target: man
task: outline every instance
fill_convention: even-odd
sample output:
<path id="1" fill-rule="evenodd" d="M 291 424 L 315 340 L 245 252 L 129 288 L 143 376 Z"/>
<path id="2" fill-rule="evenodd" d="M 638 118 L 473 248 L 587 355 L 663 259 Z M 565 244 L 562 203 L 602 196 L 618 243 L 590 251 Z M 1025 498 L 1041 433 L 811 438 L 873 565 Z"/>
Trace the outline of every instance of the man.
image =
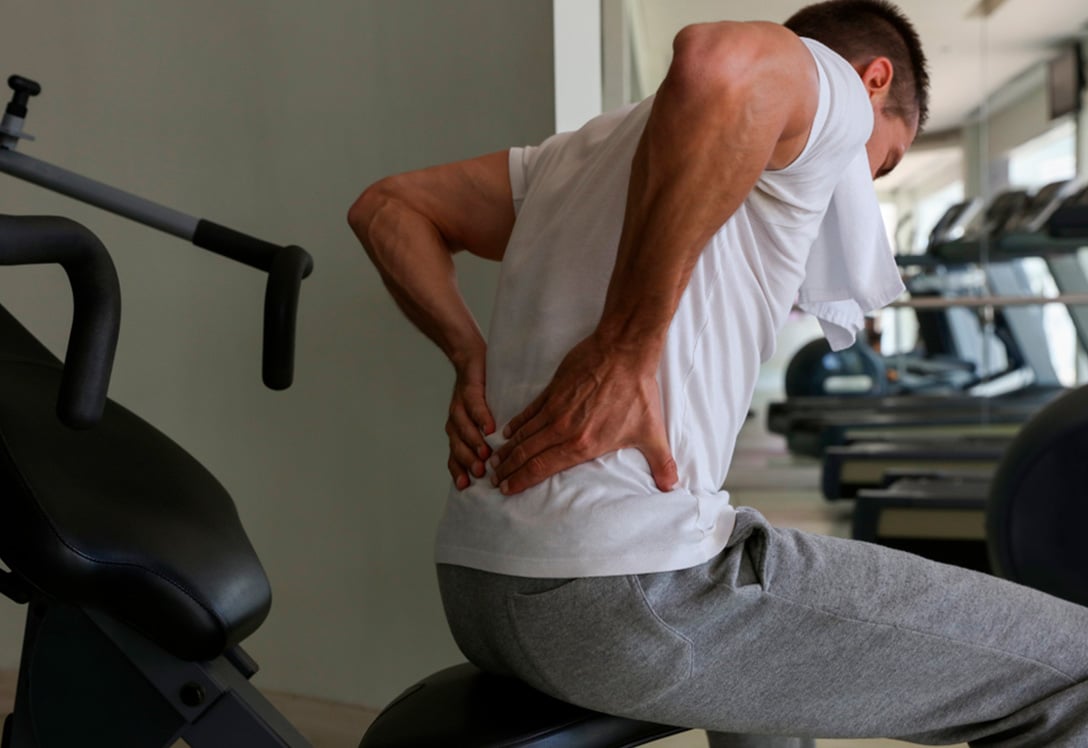
<path id="1" fill-rule="evenodd" d="M 759 372 L 794 301 L 818 317 L 836 348 L 851 343 L 868 310 L 884 305 L 902 290 L 884 235 L 871 181 L 895 168 L 926 118 L 928 81 L 918 35 L 898 10 L 883 0 L 833 0 L 803 9 L 786 23 L 706 23 L 679 32 L 668 76 L 655 97 L 532 147 L 391 177 L 364 191 L 348 218 L 404 313 L 448 355 L 457 375 L 448 421 L 452 488 L 438 538 L 439 577 L 450 626 L 465 655 L 485 669 L 512 674 L 557 697 L 610 713 L 709 730 L 714 746 L 740 745 L 739 732 L 765 736 L 887 736 L 931 742 L 977 741 L 977 745 L 1088 745 L 1087 611 L 1026 589 L 882 548 L 773 528 L 754 510 L 732 507 L 721 487 Z M 487 343 L 456 289 L 451 254 L 460 249 L 503 263 L 492 327 Z"/>

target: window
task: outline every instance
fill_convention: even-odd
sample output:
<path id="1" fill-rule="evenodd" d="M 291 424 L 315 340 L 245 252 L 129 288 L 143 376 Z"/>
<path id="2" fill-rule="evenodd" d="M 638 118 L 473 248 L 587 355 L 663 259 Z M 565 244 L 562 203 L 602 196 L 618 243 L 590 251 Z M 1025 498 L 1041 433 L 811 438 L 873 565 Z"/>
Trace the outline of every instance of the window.
<path id="1" fill-rule="evenodd" d="M 1035 189 L 1060 180 L 1072 179 L 1076 177 L 1076 126 L 1073 119 L 1069 118 L 1047 132 L 1010 151 L 1008 160 L 1009 178 L 1010 184 L 1018 188 Z"/>
<path id="2" fill-rule="evenodd" d="M 1072 117 L 1067 119 L 1047 132 L 1010 151 L 1008 155 L 1009 183 L 1015 187 L 1034 190 L 1054 182 L 1076 178 L 1076 126 Z M 1075 384 L 1077 379 L 1077 338 L 1067 308 L 1060 304 L 1048 304 L 1043 307 L 1044 324 L 1052 361 L 1062 383 L 1068 385 Z M 1046 263 L 1039 257 L 1023 261 L 1023 265 L 1031 281 L 1034 293 L 1049 296 L 1057 295 L 1056 283 L 1048 271 Z"/>

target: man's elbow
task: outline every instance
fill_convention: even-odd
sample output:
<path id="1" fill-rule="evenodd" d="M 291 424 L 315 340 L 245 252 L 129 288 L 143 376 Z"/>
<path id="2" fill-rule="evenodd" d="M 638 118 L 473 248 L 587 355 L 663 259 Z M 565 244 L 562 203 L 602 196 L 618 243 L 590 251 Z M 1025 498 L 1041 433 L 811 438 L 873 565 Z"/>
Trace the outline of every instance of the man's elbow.
<path id="1" fill-rule="evenodd" d="M 364 245 L 368 245 L 370 228 L 383 206 L 387 205 L 392 198 L 392 178 L 386 178 L 376 182 L 365 189 L 349 208 L 347 215 L 347 221 L 352 230 Z"/>

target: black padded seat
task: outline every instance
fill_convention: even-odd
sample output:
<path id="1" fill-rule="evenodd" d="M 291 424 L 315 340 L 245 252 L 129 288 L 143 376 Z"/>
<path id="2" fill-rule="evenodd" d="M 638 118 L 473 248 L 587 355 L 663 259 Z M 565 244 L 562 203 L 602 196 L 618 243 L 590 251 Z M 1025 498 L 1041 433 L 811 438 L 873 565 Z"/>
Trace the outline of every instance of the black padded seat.
<path id="1" fill-rule="evenodd" d="M 437 672 L 409 688 L 382 711 L 363 737 L 360 748 L 623 748 L 640 745 L 684 731 L 680 728 L 641 722 L 594 712 L 551 698 L 514 679 L 487 674 L 470 664 L 462 664 Z"/>
<path id="2" fill-rule="evenodd" d="M 101 424 L 87 431 L 73 431 L 60 424 L 54 412 L 61 371 L 59 362 L 5 310 L 0 307 L 0 557 L 14 573 L 45 595 L 68 604 L 99 610 L 141 632 L 175 656 L 191 661 L 213 659 L 255 631 L 269 613 L 271 594 L 268 580 L 242 527 L 232 499 L 213 476 L 177 444 L 125 408 L 109 401 Z"/>
<path id="3" fill-rule="evenodd" d="M 1007 448 L 993 477 L 987 512 L 987 537 L 992 566 L 1000 576 L 1082 605 L 1088 605 L 1088 557 L 1085 553 L 1084 529 L 1088 524 L 1088 458 L 1088 385 L 1062 395 L 1040 410 L 1017 434 Z"/>

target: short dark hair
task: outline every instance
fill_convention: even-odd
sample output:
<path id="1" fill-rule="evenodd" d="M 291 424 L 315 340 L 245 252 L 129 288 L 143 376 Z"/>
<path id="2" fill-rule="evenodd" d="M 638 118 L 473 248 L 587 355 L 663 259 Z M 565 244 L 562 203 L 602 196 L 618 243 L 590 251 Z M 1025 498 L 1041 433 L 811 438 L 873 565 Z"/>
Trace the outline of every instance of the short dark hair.
<path id="1" fill-rule="evenodd" d="M 819 41 L 837 52 L 853 65 L 866 65 L 877 57 L 884 56 L 891 60 L 895 71 L 890 95 L 885 111 L 909 122 L 912 115 L 917 115 L 919 130 L 925 124 L 929 113 L 929 77 L 926 60 L 918 34 L 910 20 L 893 4 L 885 0 L 828 0 L 807 6 L 793 15 L 784 25 L 798 35 Z"/>

